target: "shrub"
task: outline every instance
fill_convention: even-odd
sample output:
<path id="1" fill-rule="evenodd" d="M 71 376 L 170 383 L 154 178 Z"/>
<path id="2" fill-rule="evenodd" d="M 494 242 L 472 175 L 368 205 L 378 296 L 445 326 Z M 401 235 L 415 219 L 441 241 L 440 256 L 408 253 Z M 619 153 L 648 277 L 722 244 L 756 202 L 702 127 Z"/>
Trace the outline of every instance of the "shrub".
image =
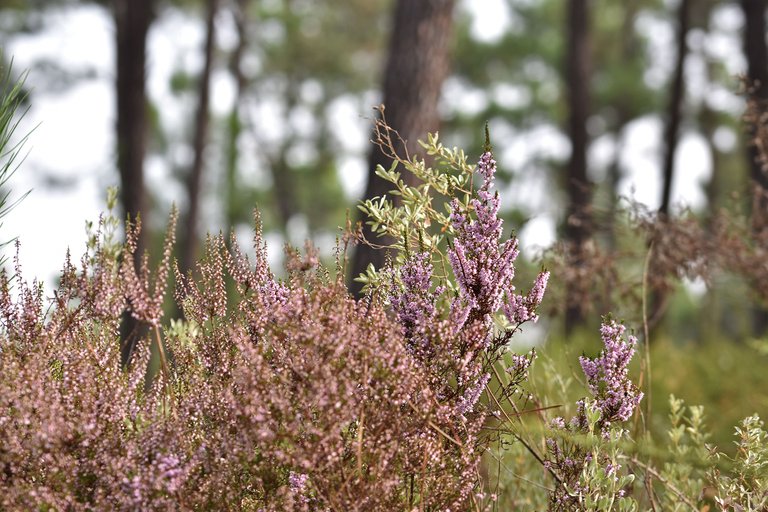
<path id="1" fill-rule="evenodd" d="M 394 166 L 378 173 L 393 182 L 403 200 L 398 208 L 383 197 L 363 204 L 376 231 L 394 236 L 396 256 L 386 269 L 370 269 L 363 278 L 369 294 L 358 302 L 343 286 L 343 253 L 333 273 L 319 265 L 315 249 L 287 249 L 286 279 L 277 279 L 269 268 L 257 214 L 252 262 L 234 237 L 210 236 L 194 273 L 182 277 L 171 261 L 176 213 L 171 216 L 162 259 L 152 274 L 146 255 L 135 254 L 140 224 L 128 224 L 126 246 L 115 244 L 116 219 L 103 217 L 77 267 L 67 258 L 58 288 L 47 301 L 39 284 L 23 282 L 17 255 L 14 273 L 0 272 L 0 445 L 0 510 L 468 510 L 505 509 L 506 489 L 520 490 L 510 504 L 557 510 L 634 510 L 642 506 L 694 507 L 713 500 L 727 510 L 760 510 L 766 500 L 763 426 L 755 416 L 740 427 L 740 452 L 727 467 L 718 464 L 716 451 L 705 447 L 698 408 L 689 417 L 673 402 L 671 461 L 657 471 L 652 446 L 633 440 L 629 423 L 643 395 L 630 379 L 627 366 L 638 343 L 621 324 L 606 319 L 601 332 L 604 350 L 598 357 L 579 359 L 590 396 L 578 402 L 572 421 L 556 417 L 525 387 L 536 353 L 515 354 L 508 343 L 526 322 L 536 321 L 550 273 L 541 271 L 527 292 L 513 286 L 517 241 L 503 238 L 493 183 L 496 164 L 489 145 L 475 168 L 458 149 L 447 149 L 432 135 L 424 146 L 442 168 L 433 170 L 423 160 L 395 159 L 423 181 L 415 187 L 404 184 Z M 121 365 L 120 322 L 126 311 L 143 326 L 129 364 Z M 165 320 L 162 308 L 171 275 L 176 283 L 175 299 L 185 318 Z M 146 368 L 152 350 L 159 356 L 160 368 L 155 377 Z M 702 460 L 687 460 L 685 432 L 693 446 Z M 496 472 L 489 471 L 488 457 L 499 462 Z M 445 213 L 439 212 L 439 195 L 445 196 Z M 392 133 L 380 124 L 382 140 Z"/>

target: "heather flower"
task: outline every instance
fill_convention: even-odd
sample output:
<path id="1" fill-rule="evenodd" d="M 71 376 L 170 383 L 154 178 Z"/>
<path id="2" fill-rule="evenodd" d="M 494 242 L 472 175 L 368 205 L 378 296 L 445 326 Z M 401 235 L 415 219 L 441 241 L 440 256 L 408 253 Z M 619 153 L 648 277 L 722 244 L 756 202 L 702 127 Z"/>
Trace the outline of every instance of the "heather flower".
<path id="1" fill-rule="evenodd" d="M 506 368 L 506 372 L 514 382 L 521 382 L 527 379 L 529 374 L 529 370 L 532 363 L 536 356 L 535 350 L 531 350 L 529 354 L 512 354 L 510 357 L 512 365 Z"/>
<path id="2" fill-rule="evenodd" d="M 515 324 L 520 324 L 529 320 L 535 322 L 539 319 L 536 310 L 542 301 L 550 275 L 549 271 L 543 271 L 537 277 L 531 290 L 524 296 L 512 293 L 512 287 L 508 291 L 508 301 L 503 307 L 504 313 L 510 323 Z"/>
<path id="3" fill-rule="evenodd" d="M 175 239 L 175 229 L 178 213 L 175 207 L 172 211 L 166 234 L 162 260 L 158 268 L 154 283 L 150 286 L 148 258 L 146 254 L 136 254 L 138 237 L 141 229 L 141 222 L 140 218 L 136 220 L 136 225 L 126 225 L 127 249 L 120 271 L 120 275 L 125 286 L 125 293 L 129 303 L 132 316 L 137 320 L 144 322 L 154 327 L 158 326 L 163 313 L 162 309 L 170 268 L 171 254 Z M 135 260 L 140 262 L 140 269 L 138 272 Z"/>
<path id="4" fill-rule="evenodd" d="M 149 274 L 125 263 L 119 272 L 98 246 L 80 274 L 68 262 L 61 287 L 46 308 L 40 286 L 17 282 L 0 272 L 0 469 L 0 510 L 137 510 L 208 509 L 321 510 L 402 510 L 404 474 L 431 490 L 423 506 L 439 510 L 465 508 L 476 484 L 481 451 L 476 447 L 483 416 L 468 418 L 460 432 L 456 430 L 455 397 L 445 395 L 446 386 L 417 359 L 402 328 L 379 303 L 359 303 L 350 297 L 341 279 L 328 279 L 327 274 L 297 271 L 287 283 L 278 281 L 268 269 L 262 239 L 256 234 L 256 260 L 250 263 L 235 244 L 228 248 L 221 237 L 210 237 L 195 276 L 187 276 L 175 295 L 188 317 L 166 329 L 159 306 L 164 288 L 166 261 L 152 287 Z M 167 347 L 167 368 L 153 380 L 144 380 L 150 354 L 148 334 L 139 335 L 132 364 L 122 369 L 118 325 L 126 306 L 142 321 L 155 325 L 150 339 Z M 418 256 L 402 276 L 403 314 L 432 315 L 430 295 L 417 287 L 429 281 L 427 256 Z M 466 376 L 479 374 L 473 359 L 466 363 Z M 476 331 L 466 327 L 459 338 L 476 339 Z M 423 309 L 408 309 L 410 293 Z M 272 476 L 292 467 L 286 481 Z M 478 399 L 467 394 L 467 411 Z M 426 326 L 416 321 L 414 334 Z M 484 383 L 473 388 L 478 397 Z"/>
<path id="5" fill-rule="evenodd" d="M 618 441 L 626 436 L 627 432 L 614 424 L 629 420 L 643 395 L 629 378 L 627 366 L 635 352 L 637 339 L 631 335 L 624 339 L 625 326 L 612 320 L 605 320 L 600 330 L 604 348 L 598 357 L 593 359 L 583 356 L 579 358 L 592 398 L 577 401 L 576 415 L 567 423 L 563 418 L 557 417 L 551 421 L 550 428 L 561 433 L 569 432 L 598 438 L 597 444 L 591 447 L 567 443 L 558 444 L 556 438 L 548 438 L 546 443 L 549 455 L 546 466 L 558 476 L 558 484 L 550 497 L 550 501 L 555 510 L 577 508 L 584 497 L 609 492 L 615 493 L 618 498 L 623 498 L 618 489 L 631 480 L 631 476 L 620 477 L 619 472 L 621 465 L 616 461 L 615 452 Z M 601 452 L 599 443 L 605 443 L 607 453 Z M 599 466 L 602 477 L 597 477 L 595 471 Z"/>
<path id="6" fill-rule="evenodd" d="M 429 252 L 418 252 L 410 255 L 400 267 L 399 272 L 402 287 L 393 281 L 389 294 L 389 301 L 398 321 L 403 328 L 405 337 L 409 340 L 409 346 L 424 356 L 429 352 L 427 328 L 434 322 L 437 311 L 435 305 L 436 298 L 443 292 L 442 287 L 438 287 L 434 292 L 430 292 L 433 269 Z"/>
<path id="7" fill-rule="evenodd" d="M 309 502 L 309 497 L 306 495 L 307 491 L 307 485 L 310 477 L 306 474 L 290 471 L 288 480 L 291 492 L 296 495 L 299 501 L 303 503 Z"/>
<path id="8" fill-rule="evenodd" d="M 490 151 L 486 151 L 481 157 L 477 165 L 477 172 L 483 177 L 483 183 L 466 212 L 456 199 L 451 202 L 451 223 L 456 235 L 452 246 L 448 251 L 448 257 L 461 293 L 452 306 L 453 318 L 458 322 L 466 321 L 472 313 L 489 325 L 492 315 L 501 309 L 512 324 L 517 325 L 529 320 L 537 321 L 536 309 L 541 304 L 550 272 L 541 272 L 535 281 L 532 289 L 525 296 L 515 294 L 512 282 L 515 274 L 514 262 L 519 254 L 517 241 L 515 237 L 500 243 L 503 221 L 498 217 L 499 203 L 498 193 L 491 193 L 497 165 Z M 469 211 L 475 211 L 475 219 L 470 218 Z"/>
<path id="9" fill-rule="evenodd" d="M 636 350 L 637 338 L 630 334 L 625 342 L 623 338 L 626 327 L 611 320 L 603 323 L 601 327 L 601 335 L 605 348 L 597 358 L 593 359 L 582 356 L 578 359 L 587 379 L 588 388 L 595 398 L 596 404 L 601 413 L 601 421 L 605 423 L 628 420 L 644 395 L 628 377 L 628 365 Z"/>
<path id="10" fill-rule="evenodd" d="M 465 415 L 473 411 L 482 393 L 490 379 L 490 374 L 486 373 L 479 378 L 474 385 L 466 389 L 463 395 L 457 405 L 457 412 L 461 415 Z"/>
<path id="11" fill-rule="evenodd" d="M 448 251 L 448 257 L 461 292 L 460 299 L 466 304 L 470 304 L 479 318 L 489 323 L 491 317 L 501 306 L 505 291 L 514 276 L 514 261 L 518 255 L 517 242 L 514 238 L 500 244 L 503 221 L 498 217 L 499 203 L 498 194 L 490 194 L 497 165 L 490 152 L 486 152 L 481 157 L 477 170 L 483 177 L 484 181 L 475 198 L 470 201 L 469 210 L 475 212 L 476 219 L 470 219 L 468 212 L 463 211 L 459 202 L 454 199 L 451 204 L 451 223 L 456 235 L 452 246 Z"/>
<path id="12" fill-rule="evenodd" d="M 309 477 L 308 475 L 302 473 L 298 473 L 291 471 L 289 474 L 289 485 L 292 491 L 296 493 L 304 493 Z"/>

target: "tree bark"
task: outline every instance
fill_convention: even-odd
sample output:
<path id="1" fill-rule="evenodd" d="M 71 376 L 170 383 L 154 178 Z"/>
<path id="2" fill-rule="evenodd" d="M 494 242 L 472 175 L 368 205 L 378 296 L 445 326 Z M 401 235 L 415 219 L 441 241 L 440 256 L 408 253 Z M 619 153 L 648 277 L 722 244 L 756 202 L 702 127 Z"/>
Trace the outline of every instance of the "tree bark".
<path id="1" fill-rule="evenodd" d="M 238 148 L 238 142 L 242 128 L 242 122 L 240 116 L 240 108 L 246 84 L 246 79 L 242 67 L 242 59 L 248 44 L 247 37 L 247 11 L 249 4 L 249 0 L 236 0 L 233 9 L 238 41 L 230 60 L 230 72 L 235 79 L 236 89 L 236 98 L 228 119 L 226 178 L 227 199 L 226 204 L 226 219 L 228 228 L 232 229 L 238 221 L 239 203 L 237 166 L 239 153 Z"/>
<path id="2" fill-rule="evenodd" d="M 764 110 L 768 103 L 768 48 L 766 44 L 766 30 L 765 13 L 767 4 L 766 0 L 742 0 L 742 7 L 745 19 L 744 36 L 744 49 L 747 59 L 748 69 L 747 74 L 749 99 L 758 103 Z M 748 156 L 750 167 L 750 177 L 753 184 L 759 187 L 760 191 L 768 191 L 768 174 L 764 171 L 757 146 L 753 144 L 748 144 Z M 764 200 L 755 206 L 764 210 L 768 207 Z M 749 126 L 751 138 L 755 136 L 754 127 Z"/>
<path id="3" fill-rule="evenodd" d="M 670 212 L 671 191 L 674 174 L 674 156 L 677 148 L 682 114 L 682 107 L 684 96 L 684 67 L 687 54 L 687 45 L 686 40 L 690 25 L 690 0 L 681 0 L 678 9 L 677 55 L 671 92 L 668 107 L 668 117 L 664 135 L 665 150 L 663 164 L 663 187 L 659 212 L 662 217 L 668 217 Z"/>
<path id="4" fill-rule="evenodd" d="M 587 243 L 591 239 L 593 227 L 591 209 L 592 186 L 587 177 L 587 152 L 589 141 L 587 130 L 587 124 L 590 108 L 590 68 L 591 54 L 589 32 L 589 0 L 569 0 L 567 12 L 567 42 L 568 46 L 565 67 L 569 115 L 567 127 L 572 149 L 567 169 L 567 184 L 568 202 L 566 223 L 564 233 L 570 256 L 570 265 L 577 269 L 583 267 Z M 581 282 L 568 283 L 565 323 L 566 334 L 572 333 L 575 328 L 584 322 L 584 314 L 580 305 L 579 295 L 584 292 Z"/>
<path id="5" fill-rule="evenodd" d="M 215 37 L 215 18 L 218 7 L 218 0 L 207 0 L 206 5 L 206 37 L 204 45 L 204 64 L 199 83 L 198 107 L 195 118 L 193 145 L 194 156 L 192 166 L 186 180 L 186 189 L 188 201 L 184 234 L 182 238 L 181 257 L 181 271 L 185 273 L 192 269 L 196 260 L 199 238 L 199 218 L 201 187 L 210 116 L 209 112 L 210 82 L 213 60 L 213 49 Z"/>
<path id="6" fill-rule="evenodd" d="M 667 116 L 663 139 L 665 146 L 662 165 L 662 190 L 658 212 L 658 222 L 664 223 L 669 219 L 671 203 L 671 193 L 674 176 L 674 156 L 678 145 L 684 95 L 684 66 L 687 53 L 687 45 L 686 40 L 690 25 L 690 0 L 680 0 L 677 15 L 677 51 L 676 60 L 667 110 Z M 651 290 L 648 309 L 649 313 L 647 321 L 650 329 L 650 340 L 655 339 L 669 301 L 669 292 L 657 288 Z M 651 256 L 649 272 L 655 273 L 655 256 Z M 648 241 L 649 247 L 653 247 L 653 238 Z"/>
<path id="7" fill-rule="evenodd" d="M 407 144 L 409 155 L 420 154 L 418 139 L 425 138 L 427 133 L 437 131 L 439 125 L 438 102 L 442 86 L 450 68 L 450 44 L 453 28 L 453 14 L 454 0 L 398 0 L 395 6 L 388 58 L 384 75 L 383 100 L 389 125 L 396 130 Z M 350 289 L 355 295 L 360 296 L 361 285 L 353 280 L 371 264 L 378 268 L 384 267 L 385 252 L 362 244 L 355 248 L 351 264 Z M 378 164 L 388 169 L 392 162 L 373 144 L 368 161 L 368 179 L 364 197 L 371 198 L 388 194 L 390 187 L 388 183 L 374 174 Z M 375 238 L 368 225 L 364 224 L 363 233 L 366 239 L 386 245 L 392 241 Z M 365 219 L 359 215 L 358 219 L 365 223 Z"/>
<path id="8" fill-rule="evenodd" d="M 121 185 L 121 199 L 124 216 L 136 220 L 145 210 L 146 196 L 144 188 L 144 159 L 146 151 L 147 117 L 147 101 L 145 89 L 146 75 L 146 39 L 153 15 L 154 1 L 115 0 L 113 5 L 116 39 L 116 143 L 117 163 Z M 143 334 L 144 328 L 126 311 L 121 326 L 121 362 L 124 366 L 128 364 L 137 341 Z M 138 238 L 134 264 L 138 266 L 146 247 L 147 234 L 145 229 Z"/>
<path id="9" fill-rule="evenodd" d="M 745 19 L 744 34 L 744 49 L 748 66 L 747 74 L 749 99 L 758 105 L 757 112 L 768 112 L 768 48 L 766 44 L 766 0 L 742 0 L 741 4 Z M 747 146 L 747 155 L 750 171 L 750 184 L 753 189 L 752 218 L 753 231 L 756 237 L 764 238 L 768 217 L 768 174 L 765 168 L 766 162 L 757 145 L 753 143 L 757 134 L 756 126 L 748 125 L 750 142 Z M 768 330 L 768 309 L 756 303 L 752 312 L 752 334 L 762 338 Z"/>
<path id="10" fill-rule="evenodd" d="M 117 162 L 121 183 L 121 197 L 124 213 L 134 219 L 142 213 L 145 207 L 144 174 L 144 159 L 146 151 L 147 116 L 147 101 L 145 89 L 146 75 L 146 38 L 153 15 L 153 1 L 115 0 L 113 6 L 116 31 L 116 116 Z M 139 240 L 138 254 L 142 254 L 145 248 L 145 237 L 143 233 Z"/>

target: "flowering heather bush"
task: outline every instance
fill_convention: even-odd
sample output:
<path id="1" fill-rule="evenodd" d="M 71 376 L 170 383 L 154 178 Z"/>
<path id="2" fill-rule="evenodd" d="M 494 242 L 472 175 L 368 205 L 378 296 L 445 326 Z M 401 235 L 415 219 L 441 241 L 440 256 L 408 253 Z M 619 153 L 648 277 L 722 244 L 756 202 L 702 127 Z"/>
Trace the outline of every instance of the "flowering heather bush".
<path id="1" fill-rule="evenodd" d="M 550 458 L 545 465 L 557 475 L 556 489 L 551 498 L 551 504 L 555 510 L 614 510 L 635 510 L 636 504 L 625 498 L 626 488 L 635 478 L 631 473 L 620 476 L 621 466 L 618 461 L 618 442 L 628 436 L 628 432 L 621 427 L 620 423 L 629 420 L 641 400 L 643 395 L 629 378 L 627 366 L 635 352 L 636 338 L 630 335 L 626 341 L 622 338 L 626 328 L 612 320 L 606 320 L 601 327 L 601 336 L 605 348 L 597 358 L 580 357 L 580 361 L 592 398 L 578 401 L 576 414 L 568 424 L 560 416 L 552 420 L 551 425 L 557 436 L 546 439 Z M 583 434 L 591 444 L 574 443 L 572 438 L 562 433 L 574 435 Z"/>
<path id="2" fill-rule="evenodd" d="M 388 268 L 366 272 L 368 296 L 356 301 L 343 285 L 343 261 L 338 261 L 335 275 L 319 265 L 316 249 L 287 250 L 286 279 L 278 280 L 270 269 L 257 215 L 252 257 L 244 255 L 236 238 L 209 237 L 194 273 L 181 275 L 172 260 L 176 213 L 172 213 L 161 261 L 152 273 L 146 255 L 135 254 L 140 224 L 128 224 L 126 245 L 116 244 L 117 220 L 103 218 L 77 266 L 67 257 L 58 289 L 47 299 L 40 284 L 23 282 L 18 257 L 12 272 L 0 271 L 0 510 L 251 510 L 255 511 L 506 510 L 509 506 L 499 500 L 502 482 L 493 482 L 485 460 L 506 450 L 520 461 L 495 476 L 527 482 L 546 479 L 517 493 L 554 510 L 635 510 L 643 501 L 698 505 L 700 484 L 685 486 L 675 479 L 696 473 L 679 458 L 660 471 L 641 461 L 625 427 L 643 396 L 626 371 L 637 341 L 619 324 L 607 320 L 601 331 L 605 350 L 596 358 L 580 358 L 591 397 L 580 402 L 571 422 L 556 417 L 542 434 L 521 418 L 546 420 L 548 407 L 528 408 L 541 402 L 524 388 L 536 353 L 512 354 L 508 343 L 524 322 L 536 321 L 550 273 L 541 271 L 528 292 L 519 292 L 513 284 L 518 242 L 503 239 L 498 196 L 492 191 L 496 164 L 488 147 L 475 168 L 459 150 L 445 149 L 433 135 L 425 146 L 446 169 L 434 170 L 421 161 L 398 160 L 424 181 L 418 187 L 405 186 L 394 169 L 380 171 L 402 193 L 403 205 L 396 208 L 384 198 L 365 203 L 377 231 L 396 236 L 397 258 Z M 736 469 L 725 474 L 712 458 L 697 482 L 711 482 L 717 503 L 727 510 L 746 510 L 765 499 L 763 429 L 757 417 L 749 419 L 740 431 L 742 452 L 731 461 Z M 185 319 L 166 319 L 162 308 L 171 276 L 175 282 L 174 298 Z M 121 348 L 120 325 L 126 311 L 143 326 Z M 455 198 L 446 202 L 446 213 L 437 212 L 430 190 Z M 649 494 L 645 498 L 632 488 L 633 475 L 643 475 Z M 152 353 L 160 360 L 156 376 L 147 368 Z M 672 440 L 680 453 L 685 445 L 680 435 Z M 684 419 L 682 412 L 673 418 L 673 432 Z M 121 364 L 121 353 L 133 353 L 127 365 Z M 699 447 L 704 436 L 690 435 Z"/>
<path id="3" fill-rule="evenodd" d="M 148 272 L 135 273 L 128 257 L 120 267 L 97 246 L 94 266 L 84 258 L 79 272 L 69 263 L 62 274 L 62 284 L 46 317 L 41 288 L 2 274 L 0 304 L 3 329 L 0 362 L 0 438 L 7 440 L 0 448 L 0 509 L 241 510 L 380 510 L 417 502 L 434 509 L 460 508 L 476 483 L 477 458 L 473 441 L 480 423 L 457 422 L 457 412 L 431 388 L 408 351 L 399 327 L 379 304 L 355 303 L 340 281 L 313 266 L 293 261 L 294 270 L 286 282 L 277 282 L 267 267 L 265 249 L 257 230 L 255 263 L 251 265 L 238 249 L 228 250 L 221 236 L 208 240 L 206 256 L 198 266 L 199 280 L 183 279 L 180 294 L 187 321 L 162 328 L 158 310 L 169 269 L 168 249 L 150 288 Z M 120 368 L 119 322 L 123 308 L 150 327 L 126 372 Z M 152 387 L 145 388 L 144 371 L 151 343 L 158 344 L 163 367 Z M 228 300 L 225 278 L 234 280 L 238 292 Z M 137 229 L 130 229 L 127 250 L 131 253 Z"/>

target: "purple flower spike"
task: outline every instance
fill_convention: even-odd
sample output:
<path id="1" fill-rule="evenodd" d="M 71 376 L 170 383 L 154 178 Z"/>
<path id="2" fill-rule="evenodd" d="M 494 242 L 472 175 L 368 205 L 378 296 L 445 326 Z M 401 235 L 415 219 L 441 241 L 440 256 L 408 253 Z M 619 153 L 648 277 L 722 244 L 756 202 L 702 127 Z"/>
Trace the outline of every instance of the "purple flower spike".
<path id="1" fill-rule="evenodd" d="M 493 181 L 496 170 L 496 162 L 491 152 L 487 150 L 481 157 L 477 166 L 477 170 L 483 177 L 485 181 L 483 187 L 486 190 L 492 186 Z"/>
<path id="2" fill-rule="evenodd" d="M 637 338 L 629 334 L 626 341 L 622 338 L 626 330 L 625 326 L 612 320 L 601 324 L 601 335 L 605 348 L 598 358 L 592 359 L 583 356 L 579 358 L 583 370 L 587 379 L 588 386 L 595 398 L 597 406 L 601 411 L 601 424 L 617 421 L 625 421 L 630 418 L 642 398 L 643 394 L 628 377 L 628 365 L 636 350 Z"/>
<path id="3" fill-rule="evenodd" d="M 432 323 L 436 313 L 435 303 L 436 299 L 443 291 L 441 287 L 432 292 L 430 290 L 433 271 L 430 254 L 427 252 L 413 253 L 404 263 L 400 270 L 400 278 L 403 286 L 394 285 L 389 295 L 389 300 L 406 337 L 414 348 L 421 350 L 426 350 L 427 337 L 426 328 Z"/>
<path id="4" fill-rule="evenodd" d="M 456 277 L 460 292 L 460 300 L 465 304 L 471 304 L 476 316 L 489 323 L 492 315 L 502 307 L 505 291 L 514 276 L 514 262 L 518 255 L 517 240 L 512 239 L 500 244 L 503 221 L 498 218 L 499 196 L 490 192 L 496 170 L 496 163 L 489 151 L 482 155 L 476 170 L 485 180 L 476 197 L 470 201 L 469 210 L 475 212 L 475 220 L 471 219 L 468 212 L 462 210 L 461 204 L 455 200 L 451 203 L 451 222 L 456 234 L 453 246 L 448 252 L 448 258 Z"/>
<path id="5" fill-rule="evenodd" d="M 508 301 L 503 307 L 503 311 L 510 323 L 515 324 L 520 324 L 529 320 L 535 322 L 539 319 L 536 310 L 542 301 L 550 275 L 549 271 L 543 271 L 537 277 L 532 288 L 526 296 L 516 295 L 508 290 Z"/>
<path id="6" fill-rule="evenodd" d="M 460 415 L 464 415 L 474 411 L 475 406 L 487 384 L 490 380 L 490 374 L 486 373 L 480 377 L 478 381 L 471 387 L 467 388 L 464 394 L 460 399 L 457 406 L 457 411 Z"/>

